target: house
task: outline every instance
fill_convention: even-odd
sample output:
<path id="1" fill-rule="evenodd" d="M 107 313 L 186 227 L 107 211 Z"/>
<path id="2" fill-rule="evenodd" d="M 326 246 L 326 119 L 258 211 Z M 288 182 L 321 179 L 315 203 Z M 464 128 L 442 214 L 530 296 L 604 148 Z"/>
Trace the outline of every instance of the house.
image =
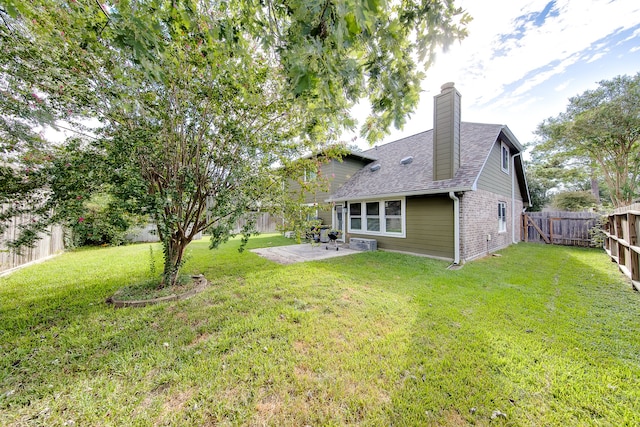
<path id="1" fill-rule="evenodd" d="M 379 249 L 412 253 L 449 260 L 457 264 L 482 256 L 521 240 L 521 214 L 528 205 L 530 200 L 522 158 L 523 148 L 506 125 L 461 122 L 461 96 L 452 83 L 446 83 L 434 100 L 434 129 L 376 147 L 359 154 L 352 153 L 339 162 L 333 160 L 323 167 L 323 173 L 334 174 L 335 178 L 325 200 L 331 207 L 331 219 L 325 217 L 325 222 L 342 231 L 345 241 L 356 238 L 375 239 Z"/>
<path id="2" fill-rule="evenodd" d="M 338 158 L 334 158 L 320 163 L 318 172 L 305 170 L 301 180 L 307 184 L 319 181 L 317 186 L 311 185 L 312 191 L 302 189 L 301 184 L 293 180 L 288 182 L 289 191 L 293 194 L 302 192 L 303 204 L 311 209 L 313 218 L 319 219 L 323 225 L 331 225 L 334 229 L 343 231 L 343 212 L 342 205 L 328 202 L 332 193 L 336 191 L 348 181 L 359 171 L 372 162 L 378 158 L 361 152 L 349 151 Z M 303 159 L 317 157 L 314 155 L 309 155 Z"/>

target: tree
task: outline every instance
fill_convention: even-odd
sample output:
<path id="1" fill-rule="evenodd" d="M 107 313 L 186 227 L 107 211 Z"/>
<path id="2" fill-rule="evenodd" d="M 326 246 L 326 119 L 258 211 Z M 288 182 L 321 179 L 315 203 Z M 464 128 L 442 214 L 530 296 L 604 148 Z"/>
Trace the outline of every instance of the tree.
<path id="1" fill-rule="evenodd" d="M 86 170 L 89 163 L 82 153 L 76 152 L 78 140 L 71 140 L 64 146 L 51 145 L 43 138 L 43 131 L 48 127 L 57 127 L 61 120 L 81 132 L 84 126 L 76 120 L 82 117 L 89 81 L 78 78 L 77 70 L 83 68 L 83 56 L 78 54 L 65 43 L 63 34 L 59 31 L 51 31 L 51 21 L 33 19 L 30 25 L 41 25 L 48 30 L 48 36 L 35 41 L 26 21 L 11 18 L 0 5 L 0 91 L 0 230 L 0 235 L 15 217 L 30 216 L 30 221 L 20 224 L 20 232 L 15 240 L 6 242 L 11 249 L 19 251 L 22 247 L 31 245 L 51 223 L 68 223 L 79 217 L 75 214 L 81 207 L 83 200 L 82 194 L 90 193 L 92 171 Z"/>
<path id="2" fill-rule="evenodd" d="M 640 169 L 640 72 L 633 77 L 619 76 L 609 81 L 601 81 L 597 89 L 587 91 L 580 95 L 570 99 L 567 111 L 554 118 L 549 118 L 539 125 L 537 133 L 541 140 L 534 150 L 541 156 L 546 156 L 550 162 L 556 162 L 564 165 L 579 164 L 586 169 L 587 175 L 595 194 L 600 193 L 595 188 L 597 171 L 602 175 L 613 204 L 619 206 L 630 203 L 637 197 Z"/>
<path id="3" fill-rule="evenodd" d="M 597 200 L 590 191 L 569 191 L 559 193 L 553 196 L 553 206 L 557 209 L 564 211 L 583 211 L 583 210 L 595 207 Z"/>
<path id="4" fill-rule="evenodd" d="M 554 195 L 562 192 L 591 191 L 597 205 L 601 204 L 601 197 L 608 197 L 608 194 L 602 192 L 601 181 L 597 176 L 596 170 L 590 166 L 592 162 L 587 159 L 581 158 L 574 159 L 568 158 L 564 155 L 549 156 L 546 152 L 534 149 L 531 153 L 531 158 L 527 162 L 527 177 L 532 206 L 529 211 L 540 211 L 550 202 Z"/>
<path id="5" fill-rule="evenodd" d="M 90 199 L 83 202 L 83 208 L 79 218 L 70 225 L 70 235 L 66 243 L 76 247 L 94 245 L 119 245 L 125 242 L 127 231 L 134 226 L 146 226 L 145 217 L 130 215 L 120 209 L 120 205 L 114 201 L 110 194 L 96 192 Z"/>
<path id="6" fill-rule="evenodd" d="M 530 201 L 531 205 L 527 210 L 534 212 L 538 212 L 542 210 L 549 201 L 549 195 L 548 193 L 550 188 L 546 183 L 546 181 L 537 174 L 534 167 L 530 166 L 530 162 L 527 167 L 527 180 L 530 196 Z"/>
<path id="7" fill-rule="evenodd" d="M 6 21 L 2 42 L 22 47 L 28 39 L 51 63 L 39 69 L 37 55 L 25 55 L 20 49 L 7 59 L 26 64 L 30 80 L 16 78 L 14 70 L 4 68 L 1 75 L 9 77 L 8 93 L 32 90 L 47 101 L 52 123 L 71 110 L 74 114 L 99 118 L 103 126 L 93 130 L 96 138 L 86 138 L 56 155 L 52 165 L 74 152 L 90 161 L 76 166 L 91 165 L 92 177 L 77 171 L 67 177 L 72 187 L 83 190 L 76 197 L 88 199 L 93 191 L 108 192 L 124 211 L 147 214 L 154 219 L 165 251 L 163 285 L 176 283 L 185 248 L 199 231 L 209 230 L 214 247 L 232 236 L 237 218 L 259 205 L 272 207 L 282 194 L 283 173 L 290 169 L 273 167 L 330 143 L 341 128 L 354 125 L 348 110 L 361 97 L 369 97 L 373 112 L 361 132 L 372 141 L 382 137 L 392 124 L 400 126 L 417 103 L 422 72 L 418 64 L 429 64 L 437 47 L 463 37 L 468 17 L 448 1 L 390 3 L 379 1 L 268 1 L 209 2 L 194 0 L 120 1 L 98 7 L 94 1 L 79 0 L 68 3 L 55 0 L 20 1 L 7 1 L 1 12 Z M 36 187 L 49 189 L 43 200 L 73 207 L 73 197 L 61 190 L 70 187 L 54 167 Z M 60 77 L 50 77 L 58 69 L 64 70 Z M 71 219 L 73 210 L 62 209 Z M 39 83 L 63 81 L 61 85 Z M 32 113 L 25 116 L 39 122 Z"/>
<path id="8" fill-rule="evenodd" d="M 293 233 L 293 237 L 298 244 L 304 238 L 309 237 L 311 230 L 321 225 L 322 221 L 317 216 L 319 211 L 328 211 L 332 209 L 331 204 L 323 202 L 322 194 L 326 194 L 333 177 L 323 174 L 323 166 L 335 159 L 339 161 L 352 150 L 343 143 L 326 147 L 322 152 L 318 152 L 311 155 L 285 162 L 283 168 L 288 179 L 285 186 L 287 190 L 282 194 L 277 206 L 281 208 L 282 224 L 282 231 Z"/>

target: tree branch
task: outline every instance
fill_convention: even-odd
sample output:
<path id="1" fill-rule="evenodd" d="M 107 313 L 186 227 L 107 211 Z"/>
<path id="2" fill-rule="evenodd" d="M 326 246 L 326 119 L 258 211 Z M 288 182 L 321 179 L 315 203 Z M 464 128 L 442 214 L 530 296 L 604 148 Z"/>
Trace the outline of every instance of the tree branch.
<path id="1" fill-rule="evenodd" d="M 107 21 L 97 34 L 97 38 L 100 39 L 103 31 L 108 25 L 110 22 L 110 18 L 106 11 L 104 10 L 102 5 L 100 4 L 99 0 L 95 0 L 95 1 L 99 8 L 105 16 L 107 19 Z"/>

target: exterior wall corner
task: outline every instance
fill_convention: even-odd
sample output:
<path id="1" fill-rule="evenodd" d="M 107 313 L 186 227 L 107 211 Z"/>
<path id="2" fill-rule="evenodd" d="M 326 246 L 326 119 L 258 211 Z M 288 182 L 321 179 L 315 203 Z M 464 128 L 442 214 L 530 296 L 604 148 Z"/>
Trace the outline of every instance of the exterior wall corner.
<path id="1" fill-rule="evenodd" d="M 460 198 L 460 233 L 461 261 L 466 262 L 489 254 L 509 246 L 512 242 L 512 231 L 515 225 L 515 241 L 521 241 L 521 214 L 523 207 L 523 201 L 516 199 L 514 204 L 511 198 L 484 190 L 468 191 Z M 499 202 L 505 203 L 507 208 L 506 217 L 506 231 L 499 232 L 498 207 Z"/>

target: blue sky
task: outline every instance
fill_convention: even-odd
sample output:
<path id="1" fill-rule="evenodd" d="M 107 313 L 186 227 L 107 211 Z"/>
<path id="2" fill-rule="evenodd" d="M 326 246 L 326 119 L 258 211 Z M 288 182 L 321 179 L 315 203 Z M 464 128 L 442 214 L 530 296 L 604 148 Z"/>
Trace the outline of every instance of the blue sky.
<path id="1" fill-rule="evenodd" d="M 506 124 L 524 145 L 536 138 L 533 133 L 540 122 L 565 111 L 569 98 L 595 88 L 600 80 L 608 80 L 618 75 L 633 75 L 640 71 L 640 0 L 557 0 L 553 1 L 497 0 L 459 0 L 455 3 L 462 7 L 474 18 L 469 27 L 469 36 L 461 42 L 457 42 L 445 53 L 439 52 L 435 63 L 427 72 L 427 77 L 423 83 L 420 106 L 402 130 L 394 130 L 382 143 L 431 129 L 433 125 L 433 96 L 439 93 L 441 84 L 452 81 L 462 96 L 462 121 Z M 369 146 L 360 138 L 357 143 L 364 148 Z M 358 116 L 365 114 L 364 108 L 359 107 Z"/>

